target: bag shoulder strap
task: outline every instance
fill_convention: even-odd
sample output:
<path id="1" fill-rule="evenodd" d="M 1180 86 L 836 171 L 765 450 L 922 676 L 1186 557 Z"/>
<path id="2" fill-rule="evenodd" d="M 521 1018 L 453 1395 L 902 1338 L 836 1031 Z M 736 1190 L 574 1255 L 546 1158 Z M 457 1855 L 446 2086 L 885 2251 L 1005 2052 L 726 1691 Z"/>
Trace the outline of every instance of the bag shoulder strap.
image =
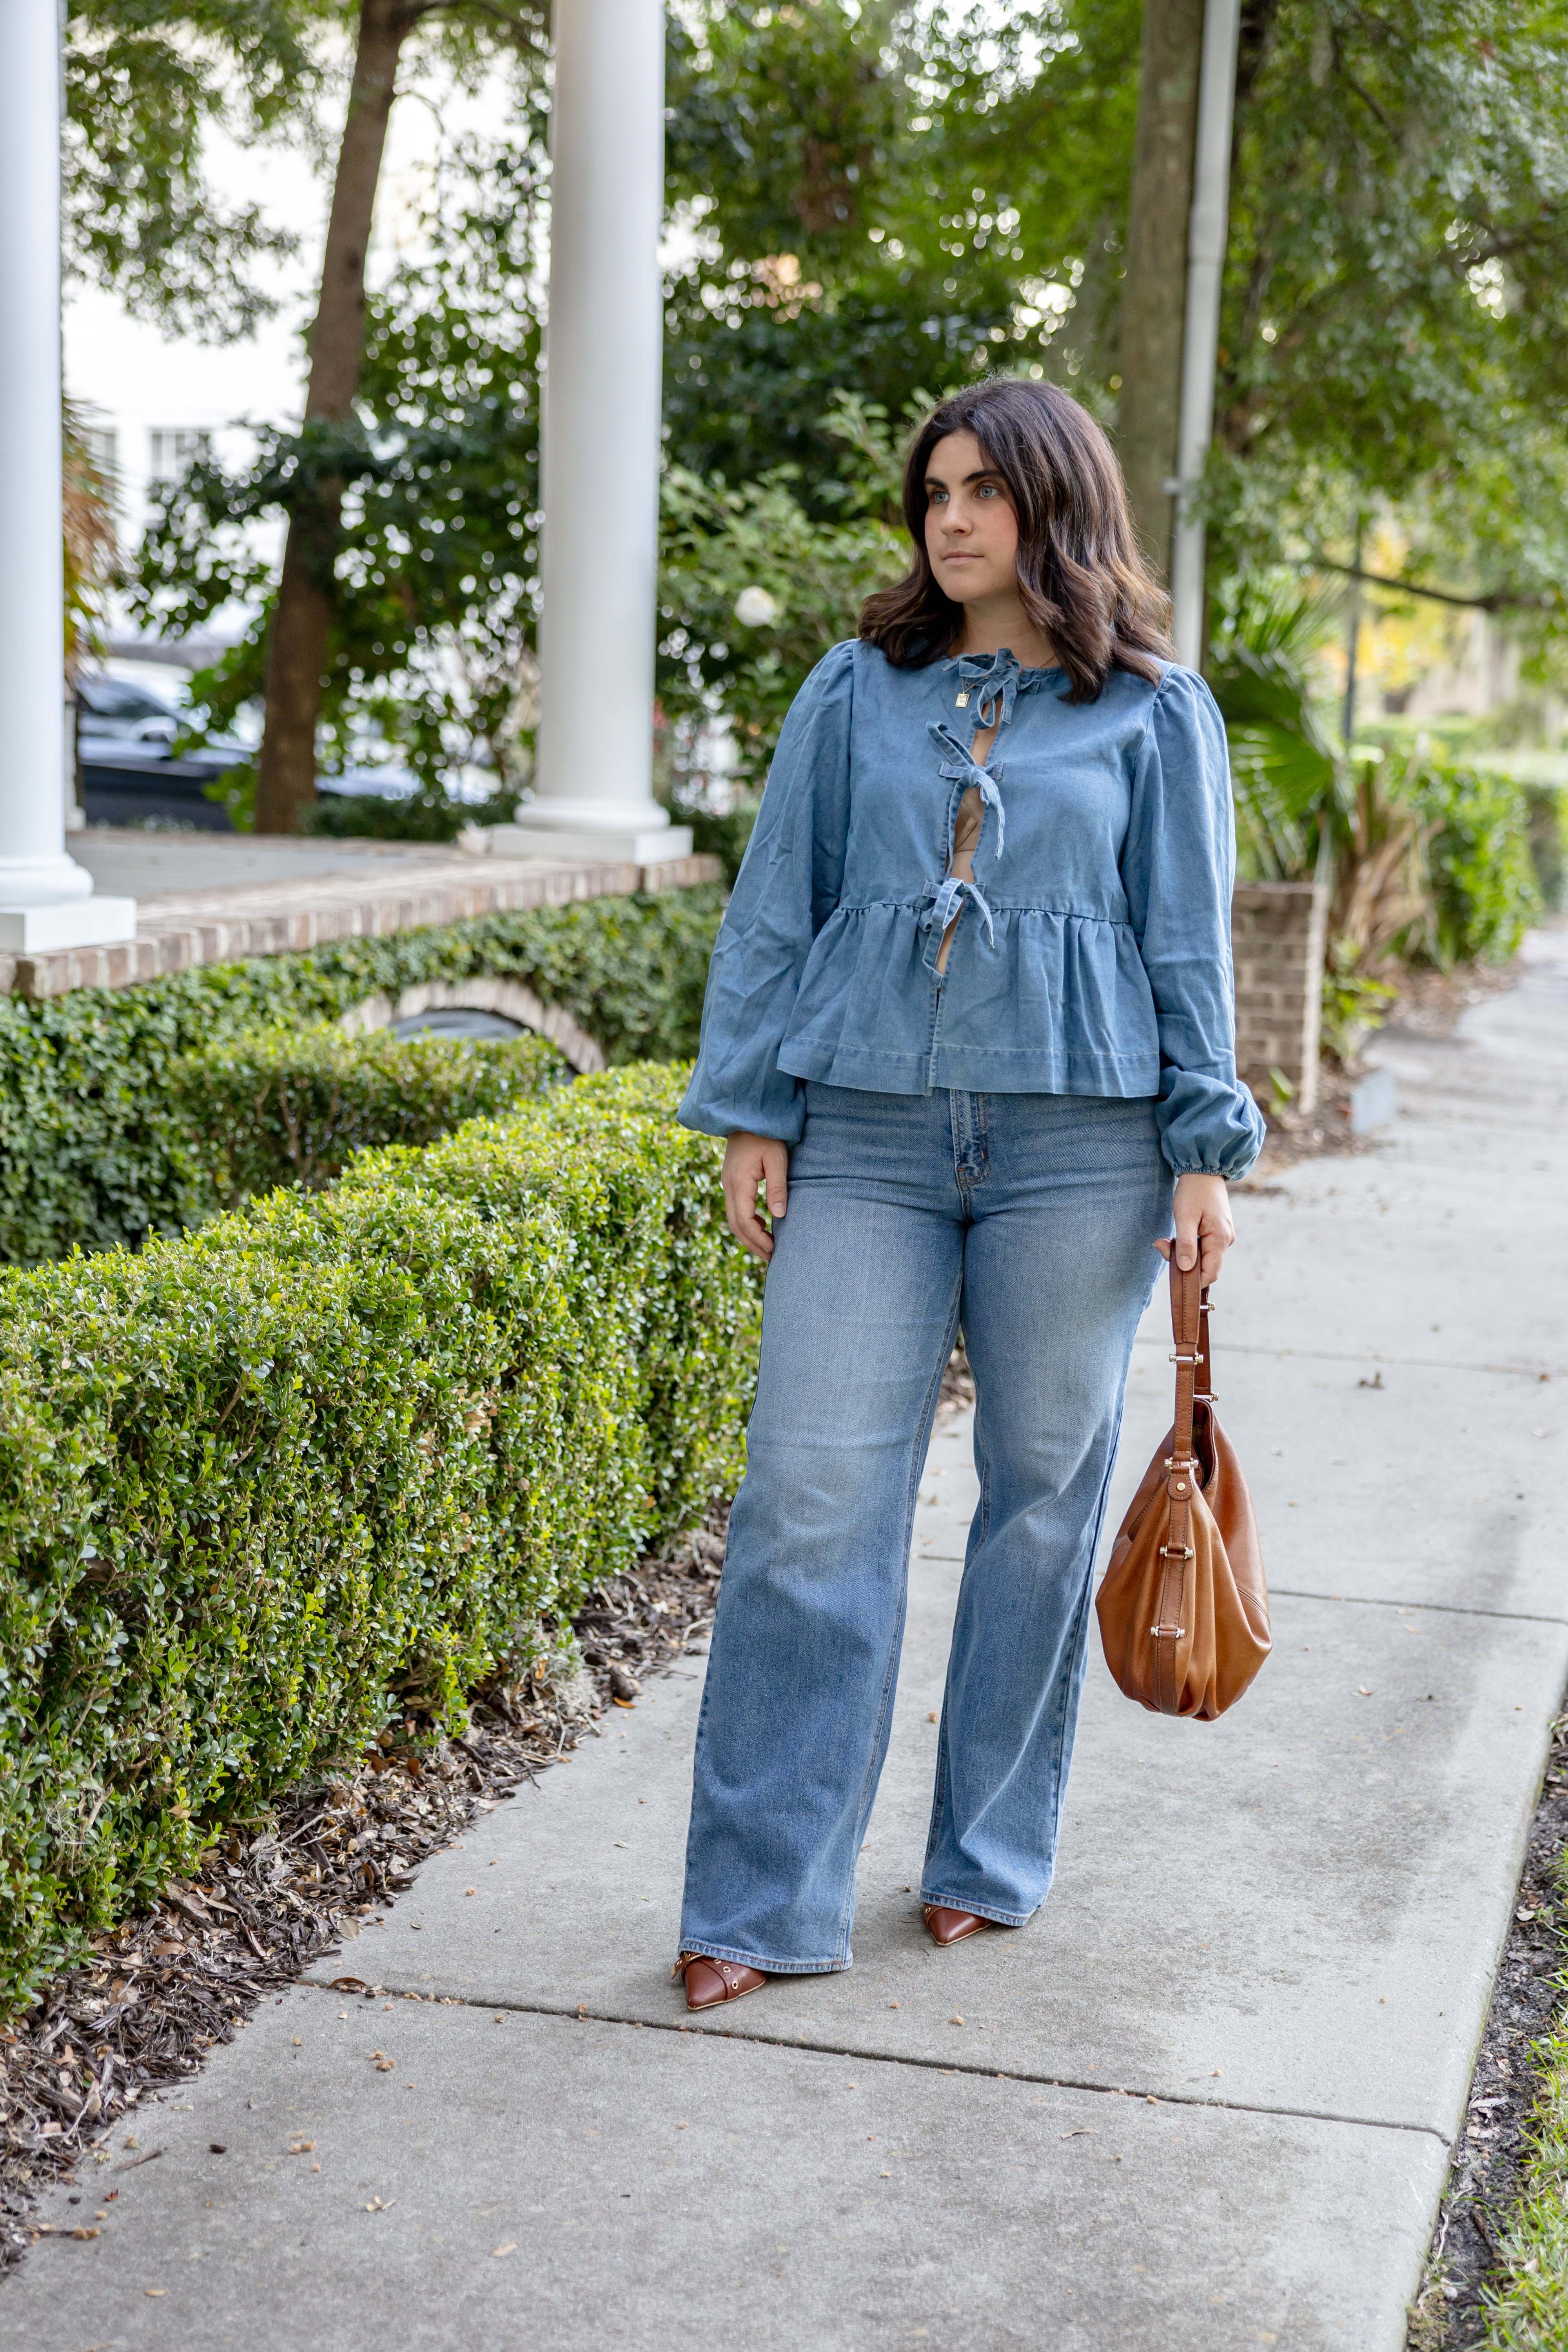
<path id="1" fill-rule="evenodd" d="M 1173 1463 L 1185 1467 L 1193 1463 L 1194 1407 L 1196 1401 L 1209 1402 L 1213 1395 L 1208 1328 L 1210 1308 L 1205 1287 L 1202 1286 L 1197 1267 L 1185 1272 L 1178 1267 L 1173 1252 L 1170 1276 L 1173 1338 L 1172 1360 L 1176 1367 Z"/>
<path id="2" fill-rule="evenodd" d="M 1201 1483 L 1201 1469 L 1194 1450 L 1194 1411 L 1200 1374 L 1207 1382 L 1206 1317 L 1197 1268 L 1184 1272 L 1178 1267 L 1173 1249 L 1170 1272 L 1173 1363 L 1177 1366 L 1172 1454 L 1164 1462 L 1165 1506 L 1164 1541 L 1157 1548 L 1161 1567 L 1155 1618 L 1148 1632 L 1152 1643 L 1153 1699 L 1158 1712 L 1175 1713 L 1178 1706 L 1178 1644 L 1189 1631 L 1184 1606 L 1191 1597 L 1186 1568 L 1194 1556 L 1191 1531 L 1193 1498 Z"/>

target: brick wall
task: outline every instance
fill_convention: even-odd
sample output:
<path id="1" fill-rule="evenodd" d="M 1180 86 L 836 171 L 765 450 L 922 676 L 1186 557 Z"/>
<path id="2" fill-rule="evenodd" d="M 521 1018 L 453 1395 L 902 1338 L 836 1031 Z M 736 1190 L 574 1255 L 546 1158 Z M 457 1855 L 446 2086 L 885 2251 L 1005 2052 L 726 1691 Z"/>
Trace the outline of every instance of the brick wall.
<path id="1" fill-rule="evenodd" d="M 118 989 L 200 965 L 309 949 L 343 938 L 384 935 L 418 927 L 444 925 L 491 912 L 553 906 L 600 897 L 687 887 L 721 878 L 720 860 L 701 854 L 644 866 L 469 856 L 433 845 L 426 856 L 402 856 L 373 869 L 360 866 L 306 874 L 290 880 L 211 886 L 199 881 L 200 851 L 185 888 L 162 892 L 140 901 L 136 938 L 116 945 L 32 954 L 0 954 L 0 991 L 43 999 L 87 987 Z"/>
<path id="2" fill-rule="evenodd" d="M 1237 992 L 1237 1055 L 1239 1072 L 1266 1107 L 1271 1097 L 1270 1072 L 1277 1069 L 1295 1089 L 1295 1104 L 1310 1110 L 1316 1100 L 1328 895 L 1321 884 L 1238 884 L 1233 898 L 1232 936 Z"/>

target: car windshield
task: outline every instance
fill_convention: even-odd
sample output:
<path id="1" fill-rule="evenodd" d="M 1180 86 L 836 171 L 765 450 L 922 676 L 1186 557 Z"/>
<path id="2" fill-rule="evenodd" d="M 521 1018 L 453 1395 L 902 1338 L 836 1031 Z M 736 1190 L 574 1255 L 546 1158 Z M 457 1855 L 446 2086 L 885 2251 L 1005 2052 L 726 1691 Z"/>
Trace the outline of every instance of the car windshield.
<path id="1" fill-rule="evenodd" d="M 79 694 L 85 708 L 96 716 L 119 719 L 174 718 L 176 713 L 142 688 L 109 677 L 83 677 L 79 683 Z"/>

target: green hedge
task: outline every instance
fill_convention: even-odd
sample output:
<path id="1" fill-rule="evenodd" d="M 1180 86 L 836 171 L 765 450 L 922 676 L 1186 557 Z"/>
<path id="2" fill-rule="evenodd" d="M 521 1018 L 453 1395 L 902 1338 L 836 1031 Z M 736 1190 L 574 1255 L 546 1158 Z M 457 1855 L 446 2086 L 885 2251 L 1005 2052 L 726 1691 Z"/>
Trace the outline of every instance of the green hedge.
<path id="1" fill-rule="evenodd" d="M 1568 906 L 1568 786 L 1526 780 L 1522 784 L 1528 819 L 1531 856 L 1544 908 L 1556 913 Z"/>
<path id="2" fill-rule="evenodd" d="M 424 1034 L 399 1039 L 387 1031 L 353 1037 L 333 1024 L 310 1029 L 258 1029 L 174 1063 L 170 1075 L 171 1116 L 191 1141 L 193 1195 L 205 1183 L 215 1211 L 286 1184 L 318 1191 L 340 1175 L 355 1150 L 384 1143 L 425 1145 L 471 1118 L 504 1113 L 570 1079 L 569 1067 L 558 1051 L 540 1035 L 502 1041 Z"/>
<path id="3" fill-rule="evenodd" d="M 193 971 L 121 991 L 79 990 L 43 1003 L 0 995 L 0 1261 L 22 1265 L 180 1231 L 202 1212 L 188 1136 L 173 1112 L 170 1075 L 177 1060 L 262 1026 L 328 1022 L 370 994 L 483 974 L 516 978 L 574 1016 L 616 1062 L 677 1059 L 696 1051 L 707 965 L 723 900 L 718 885 L 508 914 Z"/>
<path id="4" fill-rule="evenodd" d="M 724 1231 L 717 1146 L 673 1124 L 682 1071 L 637 1069 L 586 1079 L 504 1121 L 473 1122 L 434 1149 L 366 1154 L 331 1193 L 278 1192 L 185 1238 L 0 1276 L 0 2004 L 16 2006 L 97 1930 L 191 1866 L 216 1832 L 347 1756 L 411 1706 L 437 1725 L 537 1645 L 540 1615 L 568 1616 L 587 1589 L 738 1480 L 759 1318 L 760 1283 Z"/>
<path id="5" fill-rule="evenodd" d="M 1505 962 L 1516 952 L 1527 927 L 1542 911 L 1542 898 L 1531 852 L 1530 811 L 1524 789 L 1512 778 L 1497 772 L 1431 763 L 1422 772 L 1415 797 L 1423 814 L 1435 824 L 1427 849 L 1434 893 L 1433 953 L 1443 967 L 1462 961 Z"/>

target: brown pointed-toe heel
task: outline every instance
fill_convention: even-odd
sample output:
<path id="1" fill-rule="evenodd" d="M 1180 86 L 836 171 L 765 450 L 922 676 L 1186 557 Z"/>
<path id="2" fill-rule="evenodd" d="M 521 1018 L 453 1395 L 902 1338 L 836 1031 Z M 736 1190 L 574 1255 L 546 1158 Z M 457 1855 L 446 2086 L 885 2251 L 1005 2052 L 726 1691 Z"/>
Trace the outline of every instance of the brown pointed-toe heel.
<path id="1" fill-rule="evenodd" d="M 981 1931 L 994 1923 L 962 1910 L 929 1904 L 922 1906 L 923 1922 L 933 1942 L 940 1947 L 949 1946 Z"/>
<path id="2" fill-rule="evenodd" d="M 671 1975 L 684 1979 L 688 2011 L 703 2010 L 739 1999 L 763 1987 L 767 1981 L 766 1974 L 748 1966 L 700 1954 L 689 1953 L 679 1956 Z"/>

